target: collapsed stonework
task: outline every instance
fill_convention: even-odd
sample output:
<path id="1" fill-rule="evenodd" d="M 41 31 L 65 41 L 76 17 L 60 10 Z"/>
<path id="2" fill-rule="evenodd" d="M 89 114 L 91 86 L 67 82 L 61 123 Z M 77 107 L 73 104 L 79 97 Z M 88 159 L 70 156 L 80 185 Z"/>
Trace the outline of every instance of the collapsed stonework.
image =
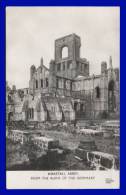
<path id="1" fill-rule="evenodd" d="M 31 65 L 30 72 L 30 76 L 29 87 L 24 89 L 19 89 L 17 90 L 15 86 L 11 89 L 7 84 L 6 91 L 6 120 L 9 121 L 11 120 L 16 121 L 20 120 L 27 121 L 36 121 L 40 122 L 49 121 L 73 121 L 78 118 L 83 118 L 94 119 L 107 116 L 114 117 L 119 117 L 119 69 L 117 68 L 114 69 L 112 65 L 112 59 L 110 56 L 109 64 L 109 68 L 107 68 L 107 63 L 102 61 L 101 66 L 101 75 L 94 75 L 90 76 L 89 69 L 89 60 L 80 57 L 80 53 L 81 41 L 80 37 L 75 34 L 72 34 L 67 36 L 60 38 L 55 41 L 55 59 L 50 61 L 49 70 L 43 63 L 43 58 L 41 58 L 40 65 L 37 69 L 35 65 Z"/>

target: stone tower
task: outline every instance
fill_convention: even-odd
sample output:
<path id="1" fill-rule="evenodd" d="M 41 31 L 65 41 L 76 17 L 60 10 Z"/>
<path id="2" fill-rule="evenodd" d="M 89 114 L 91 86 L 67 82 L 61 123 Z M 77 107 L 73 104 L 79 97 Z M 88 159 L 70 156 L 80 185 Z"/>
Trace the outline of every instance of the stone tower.
<path id="1" fill-rule="evenodd" d="M 80 58 L 80 52 L 81 42 L 80 37 L 75 34 L 72 34 L 55 40 L 55 57 L 56 71 L 56 75 L 59 76 L 67 78 L 72 79 L 81 74 L 81 75 L 88 76 L 89 74 L 89 63 L 86 59 L 82 58 Z"/>

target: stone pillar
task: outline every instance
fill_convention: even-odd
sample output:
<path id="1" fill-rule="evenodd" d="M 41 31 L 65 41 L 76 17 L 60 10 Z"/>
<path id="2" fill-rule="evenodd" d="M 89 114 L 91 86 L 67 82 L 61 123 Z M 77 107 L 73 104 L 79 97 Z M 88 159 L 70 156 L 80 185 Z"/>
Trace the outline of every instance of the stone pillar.
<path id="1" fill-rule="evenodd" d="M 53 60 L 50 61 L 50 66 L 49 79 L 49 92 L 51 93 L 55 93 L 56 91 L 56 73 L 55 66 L 56 68 L 55 61 Z"/>

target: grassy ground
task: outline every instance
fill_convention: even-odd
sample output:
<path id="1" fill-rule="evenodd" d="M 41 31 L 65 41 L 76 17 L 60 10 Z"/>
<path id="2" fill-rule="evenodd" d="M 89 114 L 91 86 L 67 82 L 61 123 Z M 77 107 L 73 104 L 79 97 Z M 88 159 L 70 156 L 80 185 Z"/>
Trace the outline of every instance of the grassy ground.
<path id="1" fill-rule="evenodd" d="M 76 149 L 78 146 L 80 141 L 83 141 L 88 139 L 95 140 L 95 142 L 97 146 L 98 150 L 101 150 L 99 151 L 105 152 L 116 155 L 118 156 L 119 154 L 119 145 L 116 145 L 116 142 L 114 138 L 110 138 L 96 137 L 87 136 L 75 134 L 68 133 L 64 132 L 50 131 L 43 131 L 43 135 L 44 134 L 49 137 L 52 137 L 59 140 L 61 145 L 64 147 L 69 149 L 72 150 Z"/>
<path id="2" fill-rule="evenodd" d="M 52 163 L 55 166 L 53 167 L 49 165 L 48 167 L 47 163 L 45 164 L 47 161 L 46 157 L 43 157 L 43 159 L 38 160 L 31 165 L 28 164 L 28 157 L 27 152 L 28 152 L 26 147 L 19 144 L 14 144 L 11 142 L 7 140 L 6 153 L 6 163 L 7 169 L 15 169 L 20 170 L 18 169 L 29 170 L 33 169 L 35 170 L 39 169 L 44 170 L 53 169 L 67 170 L 65 169 L 83 170 L 87 170 L 87 169 L 86 165 L 82 163 L 77 161 L 74 157 L 74 150 L 78 147 L 79 143 L 81 140 L 94 139 L 97 146 L 98 150 L 119 156 L 119 145 L 116 145 L 115 140 L 114 138 L 104 139 L 106 138 L 100 137 L 88 137 L 83 135 L 79 135 L 74 132 L 75 133 L 69 133 L 65 131 L 60 131 L 52 130 L 54 131 L 48 130 L 43 130 L 42 132 L 45 136 L 50 137 L 56 139 L 58 139 L 62 148 L 68 149 L 72 152 L 66 155 L 64 159 L 59 159 L 59 164 L 56 165 Z"/>

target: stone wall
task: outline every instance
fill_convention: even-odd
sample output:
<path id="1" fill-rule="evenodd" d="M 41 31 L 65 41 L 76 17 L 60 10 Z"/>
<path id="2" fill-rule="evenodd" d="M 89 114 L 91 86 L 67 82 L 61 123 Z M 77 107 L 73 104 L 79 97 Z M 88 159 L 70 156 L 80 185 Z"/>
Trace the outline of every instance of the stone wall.
<path id="1" fill-rule="evenodd" d="M 35 66 L 31 66 L 30 73 L 29 89 L 29 93 L 31 94 L 40 93 L 48 93 L 49 83 L 49 70 L 42 64 L 37 68 L 37 70 Z"/>
<path id="2" fill-rule="evenodd" d="M 110 66 L 108 69 L 105 61 L 101 63 L 101 74 L 89 76 L 89 63 L 86 58 L 81 58 L 80 56 L 81 38 L 75 34 L 72 34 L 67 36 L 59 38 L 55 42 L 55 59 L 50 61 L 49 69 L 43 65 L 43 60 L 41 57 L 40 64 L 37 69 L 34 65 L 31 66 L 30 71 L 30 75 L 29 88 L 27 88 L 16 90 L 15 86 L 11 89 L 7 85 L 6 101 L 6 105 L 7 119 L 30 121 L 36 121 L 40 122 L 50 120 L 50 121 L 55 120 L 59 121 L 66 120 L 70 121 L 74 120 L 78 116 L 82 116 L 86 118 L 97 118 L 104 113 L 117 113 L 119 116 L 119 107 L 120 102 L 119 93 L 119 68 L 112 69 L 112 59 L 110 56 Z M 66 56 L 64 56 L 63 52 L 66 47 Z M 77 110 L 73 107 L 77 105 Z M 113 87 L 109 84 L 113 83 Z"/>

